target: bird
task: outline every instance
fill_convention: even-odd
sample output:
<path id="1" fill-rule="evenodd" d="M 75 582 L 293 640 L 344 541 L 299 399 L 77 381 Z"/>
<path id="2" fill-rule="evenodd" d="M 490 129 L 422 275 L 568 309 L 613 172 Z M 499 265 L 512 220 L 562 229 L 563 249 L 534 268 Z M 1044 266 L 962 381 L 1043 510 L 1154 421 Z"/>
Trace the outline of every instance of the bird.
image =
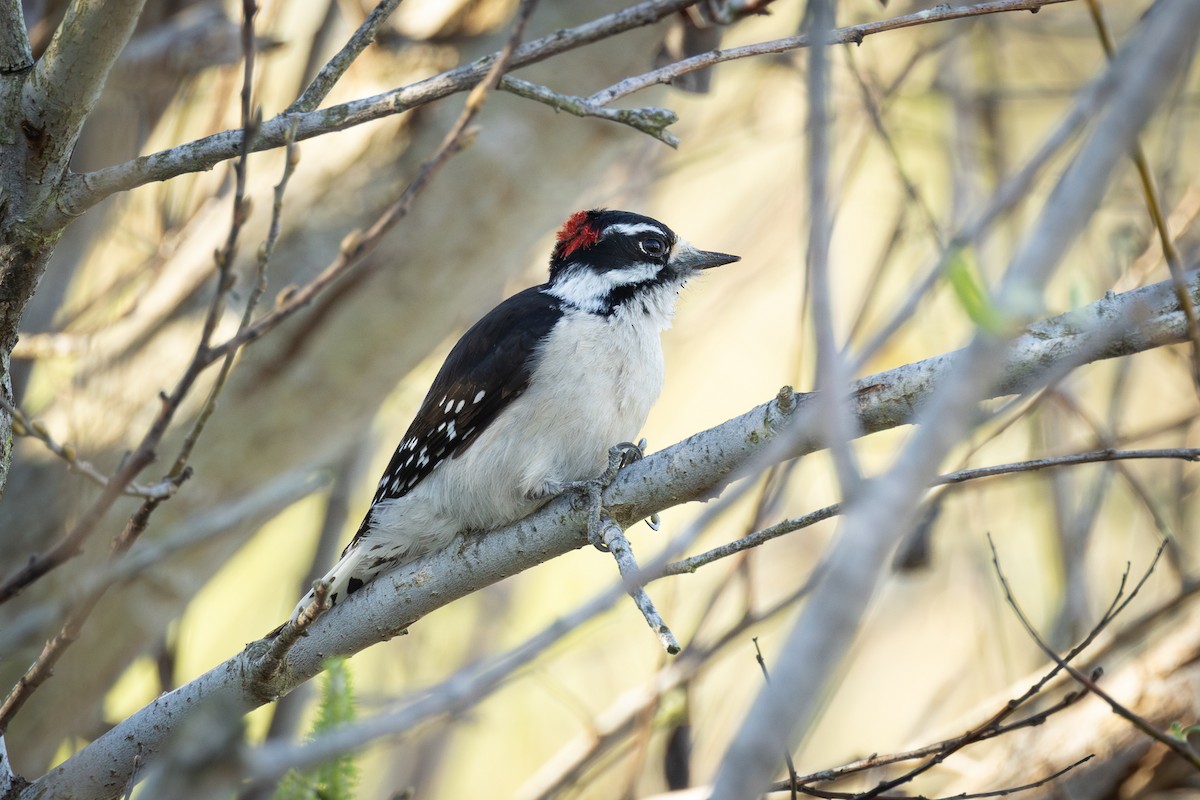
<path id="1" fill-rule="evenodd" d="M 381 478 L 364 519 L 337 563 L 295 608 L 293 620 L 316 598 L 316 586 L 323 584 L 328 605 L 335 605 L 381 574 L 447 547 L 458 533 L 494 530 L 529 515 L 554 497 L 604 472 L 612 445 L 634 440 L 664 384 L 661 332 L 671 326 L 679 290 L 701 271 L 740 260 L 739 256 L 699 250 L 656 219 L 626 211 L 595 209 L 573 213 L 558 232 L 550 259 L 548 281 L 507 298 L 476 322 L 451 349 Z"/>

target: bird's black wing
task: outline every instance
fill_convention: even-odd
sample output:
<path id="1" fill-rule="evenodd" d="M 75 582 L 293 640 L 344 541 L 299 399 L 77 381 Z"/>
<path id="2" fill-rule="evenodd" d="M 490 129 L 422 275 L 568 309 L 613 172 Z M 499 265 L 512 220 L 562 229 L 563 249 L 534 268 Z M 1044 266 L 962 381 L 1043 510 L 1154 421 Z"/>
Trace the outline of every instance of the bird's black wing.
<path id="1" fill-rule="evenodd" d="M 527 389 L 531 376 L 531 360 L 539 345 L 562 316 L 559 298 L 541 292 L 542 287 L 533 287 L 510 297 L 492 310 L 467 331 L 451 350 L 383 475 L 372 505 L 385 500 L 403 497 L 431 473 L 438 464 L 465 451 L 508 405 Z"/>

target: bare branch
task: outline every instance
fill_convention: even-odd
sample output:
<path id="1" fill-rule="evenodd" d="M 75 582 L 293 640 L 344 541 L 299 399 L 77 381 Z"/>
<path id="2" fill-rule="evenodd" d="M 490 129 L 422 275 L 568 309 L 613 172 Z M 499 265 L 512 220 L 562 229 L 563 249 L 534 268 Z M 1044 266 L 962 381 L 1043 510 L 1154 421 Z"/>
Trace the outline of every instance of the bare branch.
<path id="1" fill-rule="evenodd" d="M 506 75 L 499 88 L 521 97 L 542 103 L 552 108 L 585 118 L 592 117 L 621 123 L 646 133 L 673 148 L 678 147 L 679 139 L 666 128 L 678 121 L 678 116 L 667 108 L 649 107 L 630 109 L 611 109 L 602 107 L 582 97 L 559 94 L 546 87 Z"/>
<path id="2" fill-rule="evenodd" d="M 29 69 L 34 64 L 22 7 L 22 0 L 0 0 L 0 74 L 18 73 Z"/>
<path id="3" fill-rule="evenodd" d="M 999 562 L 999 557 L 989 536 L 989 543 L 992 549 L 992 561 L 995 572 L 1004 592 L 1006 602 L 1014 612 L 1022 626 L 1037 645 L 1047 656 L 1075 680 L 1109 705 L 1113 712 L 1153 739 L 1165 745 L 1196 769 L 1200 771 L 1200 755 L 1185 741 L 1176 738 L 1160 730 L 1146 719 L 1136 714 L 1117 701 L 1096 683 L 1095 679 L 1085 675 L 1057 654 L 1045 641 L 1026 616 L 1015 597 Z M 1162 553 L 1160 545 L 1158 556 Z"/>
<path id="4" fill-rule="evenodd" d="M 1200 393 L 1200 326 L 1195 309 L 1187 295 L 1183 261 L 1167 224 L 1159 191 L 1144 148 L 1139 140 L 1134 143 L 1132 157 L 1139 176 L 1149 213 L 1159 238 L 1159 242 L 1170 272 L 1174 286 L 1188 321 L 1189 335 L 1192 345 L 1192 376 L 1196 389 Z M 1087 0 L 1087 5 L 1107 58 L 1111 60 L 1116 50 L 1114 42 L 1097 0 Z"/>
<path id="5" fill-rule="evenodd" d="M 0 407 L 12 417 L 12 431 L 15 436 L 30 436 L 42 442 L 48 450 L 66 462 L 71 471 L 79 474 L 97 486 L 108 487 L 109 479 L 88 461 L 79 458 L 76 450 L 71 444 L 58 442 L 52 435 L 44 423 L 39 420 L 30 420 L 26 414 L 0 394 Z M 125 488 L 123 493 L 128 496 L 164 499 L 172 496 L 179 485 L 168 480 L 153 485 L 145 486 L 131 481 Z"/>
<path id="6" fill-rule="evenodd" d="M 309 111 L 316 109 L 353 62 L 375 39 L 379 29 L 392 13 L 400 5 L 401 0 L 381 0 L 376 7 L 337 54 L 332 57 L 313 79 L 298 98 L 287 109 L 285 113 L 293 113 Z"/>
<path id="7" fill-rule="evenodd" d="M 330 655 L 348 655 L 401 632 L 427 612 L 587 543 L 585 514 L 572 508 L 570 498 L 560 498 L 531 517 L 499 531 L 463 538 L 443 551 L 375 580 L 318 620 L 288 655 L 287 664 L 266 693 L 277 696 L 319 672 Z M 819 449 L 825 436 L 824 425 L 807 399 L 784 391 L 781 396 L 717 427 L 643 459 L 622 470 L 605 494 L 605 506 L 620 522 L 637 520 L 689 498 L 707 497 L 726 482 L 729 475 L 785 434 L 793 445 L 782 457 L 796 456 Z M 1002 363 L 1005 377 L 992 391 L 997 395 L 1010 394 L 1029 384 L 1035 373 L 1060 362 L 1118 357 L 1186 339 L 1186 325 L 1168 282 L 1106 299 L 1078 311 L 1040 323 L 1013 343 Z M 267 701 L 261 686 L 251 693 L 244 678 L 267 644 L 259 643 L 199 678 L 155 700 L 34 783 L 23 800 L 70 786 L 76 798 L 109 797 L 124 790 L 135 755 L 156 753 L 171 729 L 202 699 L 221 695 L 247 711 Z M 854 396 L 860 429 L 868 433 L 907 424 L 948 375 L 955 357 L 952 353 L 865 378 L 857 382 Z M 1124 312 L 1139 319 L 1138 330 L 1108 330 Z M 523 658 L 552 640 L 539 640 L 512 657 Z M 478 686 L 502 679 L 500 672 L 483 671 Z M 613 602 L 623 592 L 619 585 L 602 600 Z M 1193 297 L 1200 293 L 1195 273 L 1191 276 Z M 386 727 L 391 731 L 404 720 L 390 720 Z M 453 706 L 460 698 L 442 698 Z"/>
<path id="8" fill-rule="evenodd" d="M 84 122 L 99 99 L 107 77 L 140 17 L 145 0 L 77 0 L 71 3 L 45 54 L 39 59 L 24 87 L 22 102 L 31 149 L 37 153 L 34 162 L 43 173 L 34 177 L 36 184 L 47 188 L 52 186 L 65 169 Z"/>
<path id="9" fill-rule="evenodd" d="M 594 105 L 603 106 L 635 92 L 660 84 L 666 84 L 685 74 L 729 61 L 765 55 L 774 55 L 810 46 L 811 39 L 807 33 L 792 37 L 704 53 L 622 81 L 592 95 L 587 100 Z M 973 5 L 952 7 L 948 5 L 939 5 L 929 9 L 889 19 L 831 30 L 826 40 L 827 44 L 861 44 L 866 37 L 878 33 L 937 22 L 1011 11 L 1036 11 L 1045 6 L 1074 0 L 994 0 Z"/>
<path id="10" fill-rule="evenodd" d="M 1107 71 L 1113 93 L 1093 132 L 1055 187 L 1029 237 L 1009 268 L 992 307 L 1005 329 L 982 329 L 918 417 L 921 425 L 890 469 L 852 502 L 837 540 L 823 563 L 824 573 L 786 641 L 772 683 L 760 691 L 728 749 L 715 781 L 713 800 L 754 797 L 767 787 L 778 763 L 780 741 L 792 742 L 813 722 L 830 677 L 845 656 L 890 554 L 914 523 L 922 490 L 948 452 L 974 426 L 977 406 L 1004 372 L 1000 364 L 1014 323 L 1041 307 L 1041 290 L 1099 202 L 1114 167 L 1164 97 L 1172 78 L 1188 65 L 1197 39 L 1192 35 L 1200 21 L 1200 5 L 1180 0 L 1162 0 Z"/>
<path id="11" fill-rule="evenodd" d="M 674 655 L 680 652 L 680 647 L 675 636 L 665 622 L 650 597 L 637 579 L 640 570 L 633 554 L 632 548 L 620 525 L 607 515 L 602 515 L 599 529 L 599 541 L 612 554 L 618 565 L 619 571 L 626 584 L 627 590 L 650 627 L 655 633 L 668 654 Z"/>
<path id="12" fill-rule="evenodd" d="M 296 114 L 286 112 L 263 122 L 249 149 L 256 152 L 282 146 L 293 125 L 297 142 L 404 112 L 455 93 L 468 90 L 485 78 L 500 56 L 496 53 L 424 80 L 382 94 L 320 109 Z M 218 163 L 236 156 L 241 146 L 241 131 L 226 131 L 94 172 L 64 178 L 60 214 L 50 213 L 42 224 L 48 228 L 61 227 L 69 217 L 80 215 L 105 197 L 149 183 L 211 168 Z M 563 52 L 655 22 L 693 3 L 697 0 L 645 0 L 639 4 L 570 29 L 561 30 L 516 48 L 508 62 L 509 70 L 541 61 Z"/>
<path id="13" fill-rule="evenodd" d="M 961 470 L 938 477 L 931 485 L 955 485 L 983 478 L 1011 475 L 1047 469 L 1093 463 L 1106 463 L 1127 460 L 1162 459 L 1175 459 L 1193 462 L 1200 461 L 1200 448 L 1169 448 L 1165 449 L 1124 450 L 1106 449 Z M 763 544 L 776 538 L 811 526 L 842 514 L 843 504 L 835 503 L 796 518 L 785 520 L 769 527 L 755 531 L 726 544 L 667 565 L 661 574 L 665 576 L 689 573 L 709 564 Z"/>

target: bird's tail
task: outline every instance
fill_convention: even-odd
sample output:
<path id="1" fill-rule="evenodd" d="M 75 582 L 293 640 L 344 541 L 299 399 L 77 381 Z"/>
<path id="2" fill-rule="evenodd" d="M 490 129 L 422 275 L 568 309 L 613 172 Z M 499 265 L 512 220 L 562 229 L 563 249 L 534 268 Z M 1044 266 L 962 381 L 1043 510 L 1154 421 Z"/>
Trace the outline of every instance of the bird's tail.
<path id="1" fill-rule="evenodd" d="M 372 577 L 364 568 L 363 561 L 366 548 L 356 547 L 353 542 L 344 552 L 340 559 L 320 580 L 329 584 L 327 595 L 329 606 L 333 606 L 358 589 Z M 315 599 L 315 590 L 309 589 L 292 613 L 291 618 L 296 619 L 302 610 Z"/>

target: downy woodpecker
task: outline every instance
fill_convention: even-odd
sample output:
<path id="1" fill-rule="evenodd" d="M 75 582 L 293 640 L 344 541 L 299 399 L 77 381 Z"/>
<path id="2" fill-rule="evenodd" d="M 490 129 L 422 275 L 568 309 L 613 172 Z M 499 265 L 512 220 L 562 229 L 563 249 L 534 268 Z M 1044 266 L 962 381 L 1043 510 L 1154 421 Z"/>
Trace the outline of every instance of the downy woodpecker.
<path id="1" fill-rule="evenodd" d="M 678 291 L 699 271 L 740 260 L 738 256 L 698 250 L 655 219 L 623 211 L 595 210 L 574 213 L 558 233 L 547 283 L 526 289 L 502 302 L 467 331 L 450 352 L 383 475 L 366 516 L 336 565 L 325 576 L 330 604 L 345 598 L 381 573 L 446 547 L 457 533 L 500 528 L 535 511 L 569 485 L 603 472 L 610 446 L 635 438 L 664 383 L 660 332 L 671 325 Z M 314 598 L 311 591 L 296 609 L 296 615 Z"/>

